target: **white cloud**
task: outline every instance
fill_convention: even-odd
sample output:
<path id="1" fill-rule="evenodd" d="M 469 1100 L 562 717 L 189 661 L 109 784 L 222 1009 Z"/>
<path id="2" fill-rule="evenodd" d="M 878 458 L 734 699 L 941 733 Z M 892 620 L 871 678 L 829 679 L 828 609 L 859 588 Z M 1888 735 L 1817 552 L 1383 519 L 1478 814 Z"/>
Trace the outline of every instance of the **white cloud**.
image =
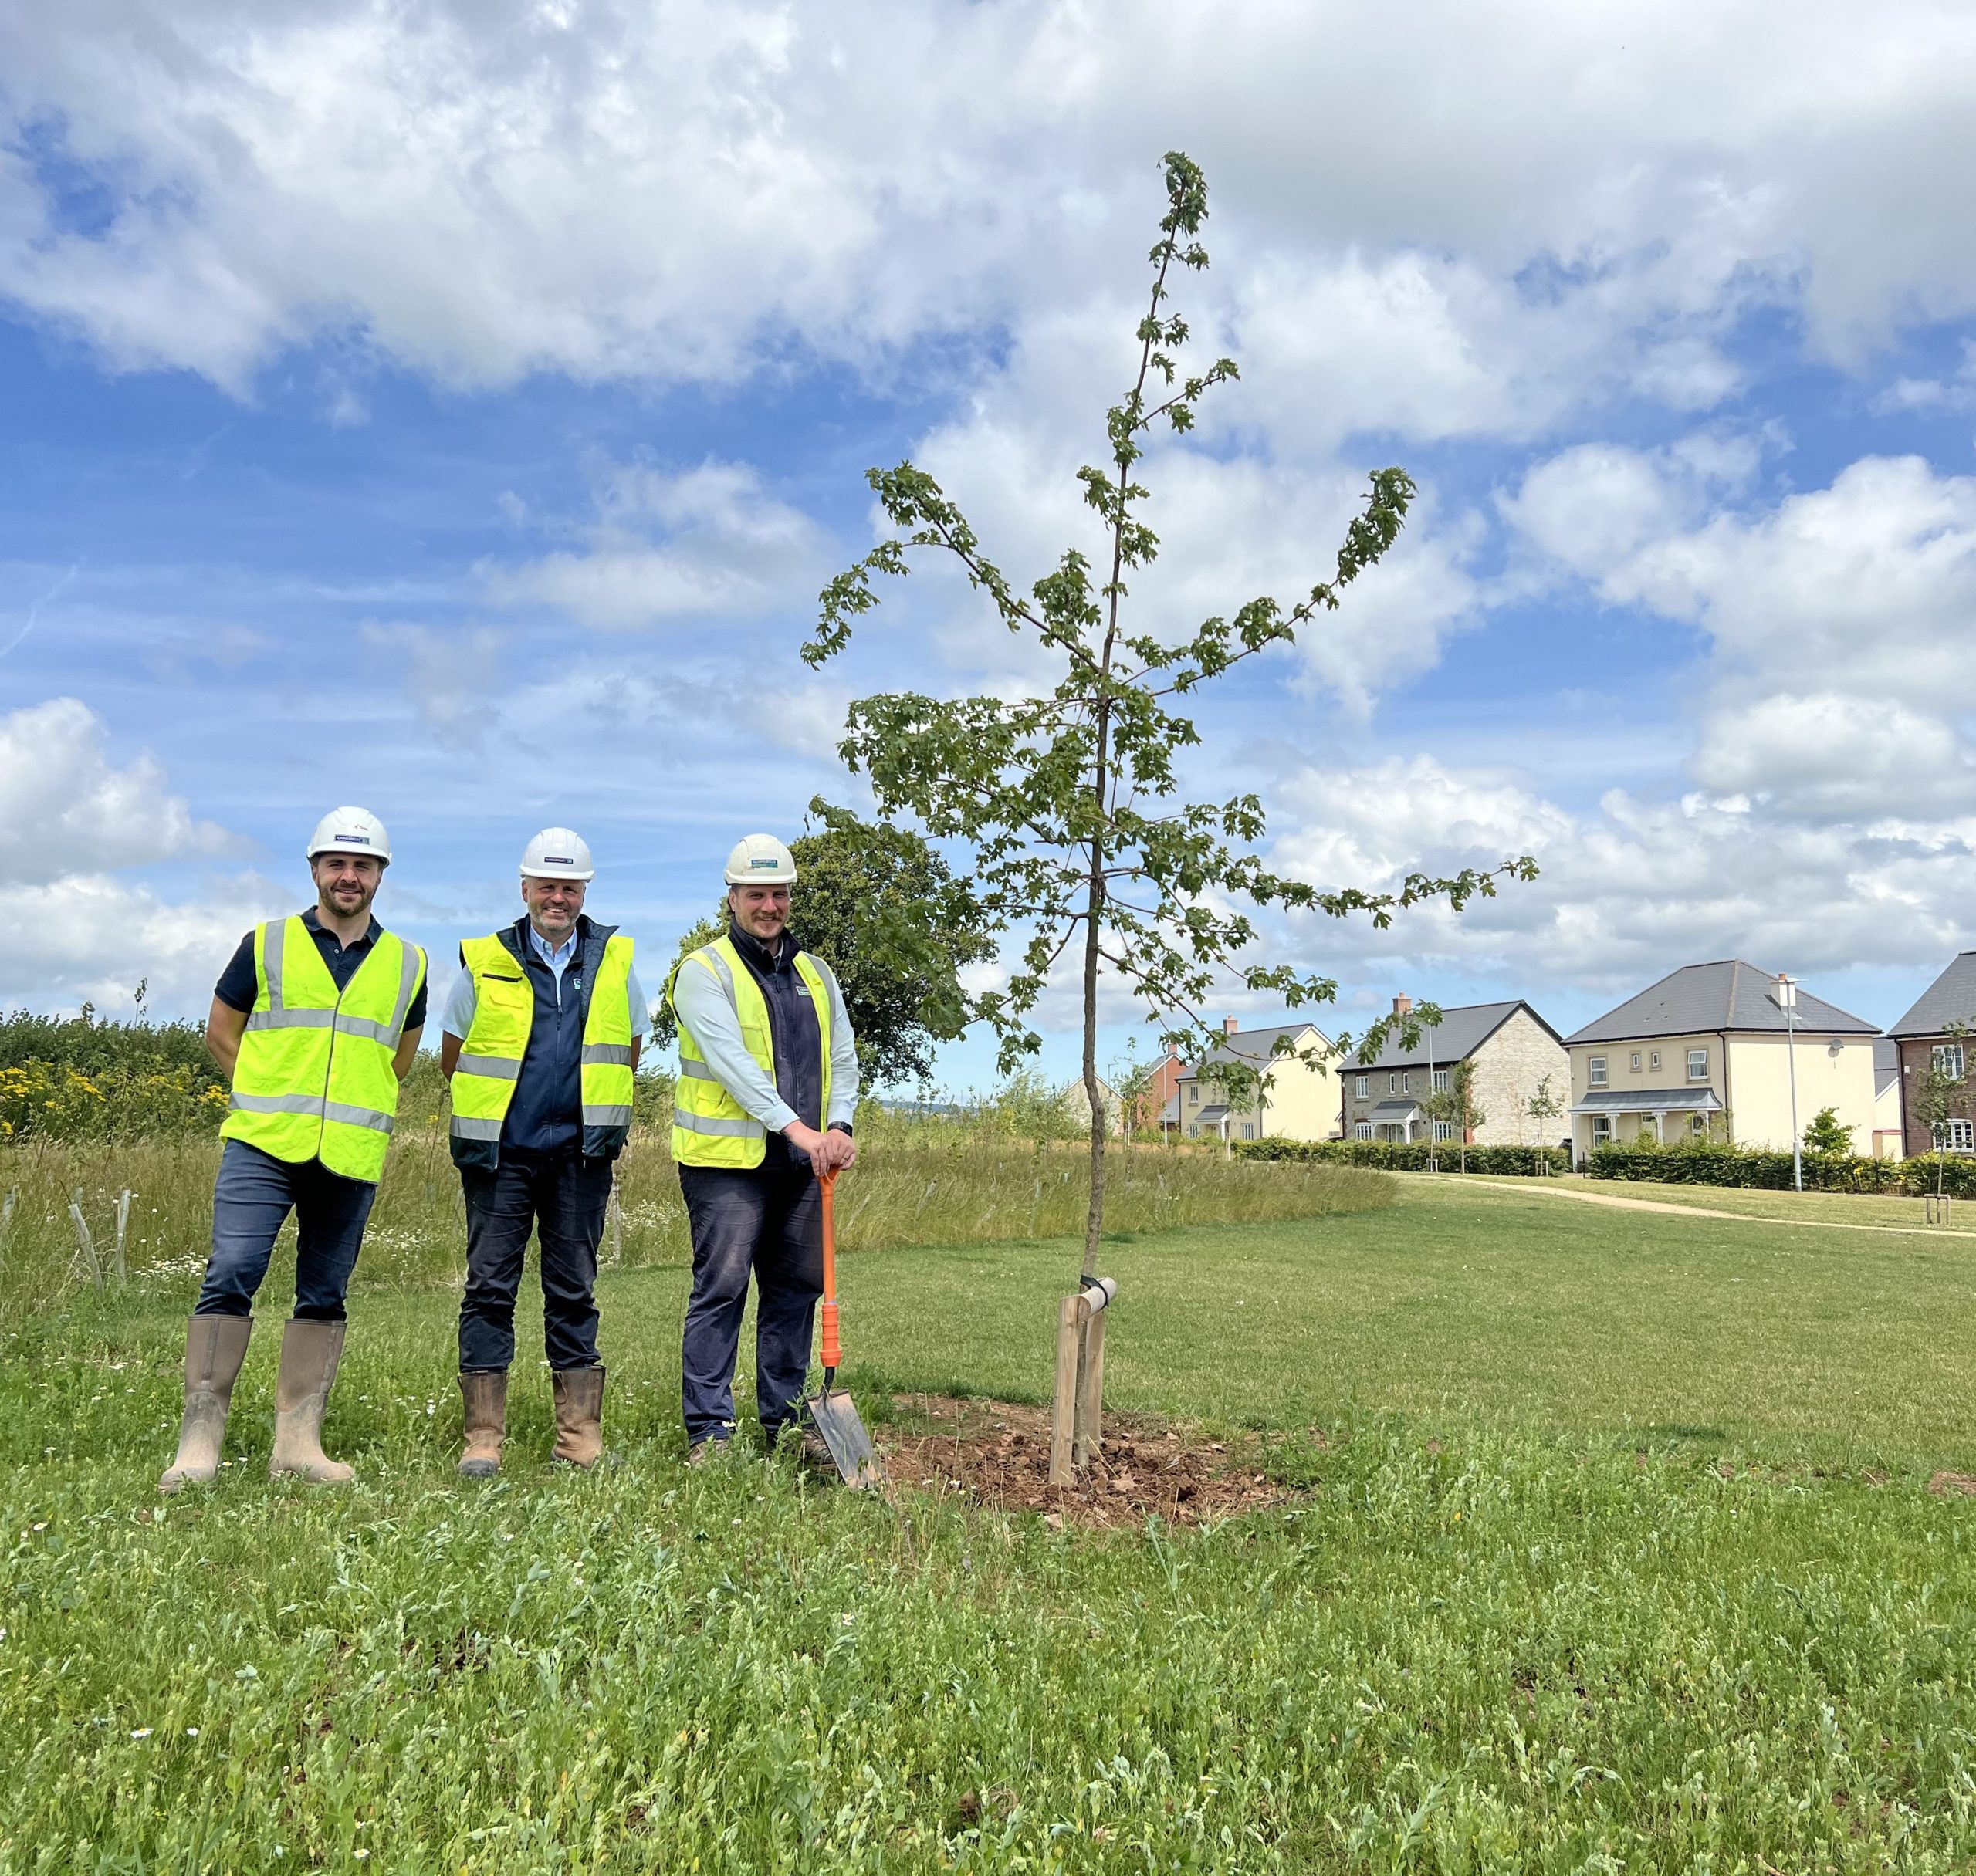
<path id="1" fill-rule="evenodd" d="M 482 566 L 489 595 L 507 604 L 545 603 L 594 626 L 623 630 L 680 617 L 735 617 L 756 614 L 800 594 L 805 597 L 820 583 L 828 552 L 824 533 L 802 512 L 766 493 L 757 471 L 746 465 L 710 462 L 676 475 L 638 465 L 609 466 L 597 489 L 598 515 L 582 551 L 558 551 L 519 566 Z"/>
<path id="2" fill-rule="evenodd" d="M 0 283 L 23 306 L 84 333 L 120 365 L 182 364 L 239 387 L 278 349 L 320 333 L 354 333 L 395 360 L 457 383 L 503 383 L 532 370 L 725 377 L 797 339 L 842 358 L 1072 298 L 1143 242 L 1152 154 L 1178 140 L 1203 158 L 1223 190 L 1216 238 L 1263 281 L 1254 301 L 1333 384 L 1360 358 L 1365 421 L 1524 428 L 1577 376 L 1612 378 L 1685 408 L 1708 403 L 1728 380 L 1714 338 L 1739 306 L 1774 301 L 1801 309 L 1823 350 L 1854 353 L 1907 318 L 1952 316 L 1976 305 L 1976 248 L 1952 239 L 1975 148 L 1976 21 L 1954 0 L 1887 0 L 1868 18 L 1845 0 L 1814 0 L 1781 19 L 1772 0 L 1428 4 L 1399 35 L 1372 0 L 1010 0 L 985 7 L 893 0 L 844 12 L 756 0 L 607 0 L 578 9 L 519 0 L 387 8 L 357 0 L 271 11 L 225 0 L 15 8 L 0 31 L 13 132 L 0 177 Z"/>

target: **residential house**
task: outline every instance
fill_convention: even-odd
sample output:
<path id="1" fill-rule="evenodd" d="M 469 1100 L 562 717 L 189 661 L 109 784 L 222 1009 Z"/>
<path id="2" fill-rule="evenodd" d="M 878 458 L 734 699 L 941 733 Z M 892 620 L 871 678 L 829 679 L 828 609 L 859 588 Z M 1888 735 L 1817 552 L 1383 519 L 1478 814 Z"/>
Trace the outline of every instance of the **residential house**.
<path id="1" fill-rule="evenodd" d="M 1903 1158 L 1900 1045 L 1890 1036 L 1881 1036 L 1873 1045 L 1875 1088 L 1874 1118 L 1870 1148 L 1872 1158 L 1896 1160 Z"/>
<path id="2" fill-rule="evenodd" d="M 1064 1086 L 1058 1097 L 1058 1106 L 1068 1121 L 1081 1133 L 1088 1133 L 1091 1121 L 1091 1104 L 1084 1083 L 1081 1076 Z M 1105 1115 L 1105 1132 L 1116 1135 L 1124 1131 L 1122 1104 L 1118 1094 L 1102 1077 L 1098 1078 L 1099 1097 Z"/>
<path id="3" fill-rule="evenodd" d="M 1178 1055 L 1169 1051 L 1166 1058 L 1151 1070 L 1143 1089 L 1129 1106 L 1126 1119 L 1128 1127 L 1135 1131 L 1159 1127 L 1163 1133 L 1179 1124 L 1178 1083 L 1187 1066 Z"/>
<path id="4" fill-rule="evenodd" d="M 1547 1077 L 1562 1101 L 1568 1073 L 1565 1050 L 1558 1032 L 1525 1002 L 1516 1000 L 1444 1009 L 1438 1026 L 1422 1029 L 1418 1043 L 1406 1047 L 1396 1028 L 1372 1060 L 1347 1058 L 1340 1068 L 1342 1131 L 1347 1137 L 1408 1142 L 1430 1137 L 1424 1101 L 1449 1087 L 1452 1067 L 1466 1060 L 1474 1063 L 1473 1100 L 1483 1120 L 1470 1131 L 1469 1144 L 1541 1144 L 1533 1124 L 1523 1117 L 1523 1104 Z M 1437 1120 L 1431 1124 L 1432 1138 L 1453 1139 L 1454 1124 Z M 1413 1001 L 1404 995 L 1393 999 L 1395 1016 L 1410 1015 Z"/>
<path id="5" fill-rule="evenodd" d="M 1206 1056 L 1177 1077 L 1176 1099 L 1179 1129 L 1187 1138 L 1216 1137 L 1231 1141 L 1274 1137 L 1313 1141 L 1336 1137 L 1337 1103 L 1331 1066 L 1336 1047 L 1314 1024 L 1300 1020 L 1244 1031 L 1233 1016 L 1224 1019 L 1223 1035 Z M 1253 1070 L 1271 1084 L 1253 1095 L 1237 1090 L 1232 1101 L 1213 1073 L 1219 1062 Z"/>
<path id="6" fill-rule="evenodd" d="M 1927 1124 L 1913 1112 L 1912 1099 L 1918 1079 L 1931 1062 L 1939 1060 L 1953 1077 L 1971 1079 L 1972 1087 L 1961 1116 L 1948 1120 L 1945 1145 L 1954 1152 L 1976 1151 L 1976 950 L 1960 954 L 1886 1034 L 1899 1049 L 1902 1125 L 1905 1148 L 1909 1154 L 1927 1154 L 1937 1148 Z M 1968 1028 L 1968 1036 L 1951 1034 L 1953 1027 Z"/>
<path id="7" fill-rule="evenodd" d="M 1793 1142 L 1793 1066 L 1797 1131 L 1827 1106 L 1860 1143 L 1870 1140 L 1875 1123 L 1874 1026 L 1801 990 L 1793 1012 L 1781 1002 L 1778 976 L 1735 959 L 1683 966 L 1568 1037 L 1575 1157 L 1612 1141 L 1714 1137 L 1788 1151 Z"/>

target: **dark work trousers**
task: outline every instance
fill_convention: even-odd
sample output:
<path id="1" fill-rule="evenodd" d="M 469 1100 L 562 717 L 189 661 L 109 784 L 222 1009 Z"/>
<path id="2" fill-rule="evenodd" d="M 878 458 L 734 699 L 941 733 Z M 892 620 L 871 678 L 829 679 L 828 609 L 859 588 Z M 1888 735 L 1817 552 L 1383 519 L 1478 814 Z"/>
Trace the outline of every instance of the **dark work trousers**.
<path id="1" fill-rule="evenodd" d="M 678 1168 L 693 1244 L 693 1283 L 685 1317 L 682 1355 L 683 1411 L 689 1445 L 731 1436 L 734 1426 L 733 1380 L 751 1271 L 757 1288 L 757 1407 L 761 1425 L 770 1439 L 797 1414 L 810 1361 L 814 1311 L 822 1287 L 821 1188 L 808 1168 L 743 1171 L 683 1166 Z"/>
<path id="2" fill-rule="evenodd" d="M 571 1154 L 540 1154 L 503 1145 L 496 1170 L 461 1169 L 467 1221 L 467 1276 L 459 1321 L 459 1365 L 462 1372 L 506 1371 L 514 1354 L 513 1318 L 526 1249 L 533 1229 L 539 1238 L 546 1356 L 552 1370 L 597 1366 L 597 1313 L 594 1296 L 598 1250 L 612 1183 L 613 1162 Z"/>
<path id="3" fill-rule="evenodd" d="M 247 1317 L 269 1266 L 276 1240 L 291 1209 L 297 1218 L 297 1248 L 295 1313 L 297 1317 L 333 1322 L 344 1320 L 346 1295 L 377 1190 L 375 1185 L 332 1173 L 317 1160 L 286 1162 L 238 1139 L 226 1140 L 215 1188 L 211 1250 L 195 1314 Z"/>

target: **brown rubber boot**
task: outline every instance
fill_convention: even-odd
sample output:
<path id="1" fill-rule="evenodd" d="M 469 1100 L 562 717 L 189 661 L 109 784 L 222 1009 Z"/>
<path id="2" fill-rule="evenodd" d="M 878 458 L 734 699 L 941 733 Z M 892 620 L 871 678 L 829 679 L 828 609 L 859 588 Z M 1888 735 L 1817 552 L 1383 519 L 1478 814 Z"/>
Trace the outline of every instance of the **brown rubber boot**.
<path id="1" fill-rule="evenodd" d="M 557 1433 L 552 1459 L 587 1470 L 597 1465 L 602 1455 L 601 1415 L 607 1373 L 601 1365 L 553 1372 L 552 1375 Z"/>
<path id="2" fill-rule="evenodd" d="M 465 1451 L 456 1469 L 462 1477 L 489 1478 L 498 1474 L 504 1436 L 508 1374 L 504 1371 L 462 1372 L 458 1377 L 463 1401 Z"/>
<path id="3" fill-rule="evenodd" d="M 293 1317 L 286 1323 L 277 1384 L 276 1425 L 270 1476 L 293 1474 L 317 1484 L 343 1484 L 354 1479 L 353 1468 L 326 1458 L 320 1443 L 326 1405 L 337 1371 L 347 1324 Z"/>
<path id="4" fill-rule="evenodd" d="M 217 1475 L 233 1386 L 244 1361 L 252 1329 L 252 1317 L 195 1314 L 188 1320 L 184 1378 L 184 1408 L 177 1458 L 158 1482 L 161 1493 L 174 1495 L 188 1483 L 210 1483 Z"/>

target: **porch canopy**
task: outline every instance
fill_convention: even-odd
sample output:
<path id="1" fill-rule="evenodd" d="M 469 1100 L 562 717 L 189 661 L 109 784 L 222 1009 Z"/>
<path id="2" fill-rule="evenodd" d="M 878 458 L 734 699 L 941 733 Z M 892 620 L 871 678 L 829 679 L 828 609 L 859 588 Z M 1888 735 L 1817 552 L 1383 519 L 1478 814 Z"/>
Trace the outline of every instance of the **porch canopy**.
<path id="1" fill-rule="evenodd" d="M 1568 1110 L 1574 1114 L 1616 1116 L 1622 1114 L 1712 1113 L 1721 1111 L 1724 1105 L 1710 1087 L 1663 1089 L 1592 1090 Z"/>

